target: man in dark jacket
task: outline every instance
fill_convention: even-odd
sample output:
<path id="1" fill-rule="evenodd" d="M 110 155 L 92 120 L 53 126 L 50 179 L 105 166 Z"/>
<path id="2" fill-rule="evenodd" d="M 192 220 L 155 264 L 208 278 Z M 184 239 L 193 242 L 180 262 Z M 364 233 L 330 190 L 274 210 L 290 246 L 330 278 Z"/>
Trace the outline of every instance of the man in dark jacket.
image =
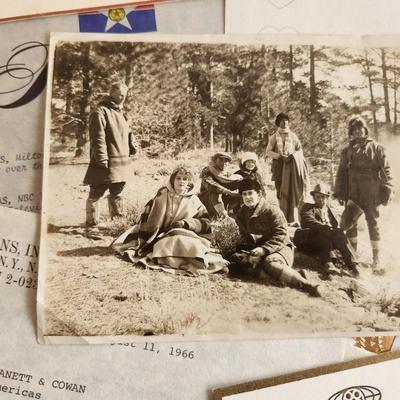
<path id="1" fill-rule="evenodd" d="M 107 190 L 109 190 L 108 203 L 111 218 L 122 215 L 123 210 L 122 193 L 127 179 L 130 156 L 133 146 L 131 142 L 130 127 L 123 113 L 123 105 L 127 96 L 128 88 L 124 83 L 118 82 L 111 85 L 109 96 L 100 101 L 95 111 L 90 115 L 89 124 L 90 146 L 90 162 L 83 183 L 91 186 L 86 204 L 86 225 L 89 232 L 94 232 L 99 220 L 100 213 L 99 202 Z"/>
<path id="2" fill-rule="evenodd" d="M 380 274 L 385 271 L 380 262 L 379 252 L 380 234 L 378 222 L 379 218 L 379 205 L 388 203 L 391 191 L 391 170 L 383 146 L 368 137 L 368 129 L 366 123 L 362 117 L 357 116 L 350 119 L 348 125 L 349 145 L 343 149 L 336 177 L 334 196 L 345 203 L 346 207 L 342 219 L 342 228 L 346 230 L 347 235 L 354 248 L 357 249 L 357 221 L 364 212 L 367 223 L 373 255 L 372 269 L 374 273 Z"/>
<path id="3" fill-rule="evenodd" d="M 255 180 L 245 179 L 240 183 L 239 188 L 243 200 L 243 204 L 237 213 L 235 219 L 242 236 L 242 242 L 239 246 L 239 251 L 233 255 L 233 259 L 240 260 L 249 264 L 259 271 L 259 276 L 261 279 L 269 276 L 287 284 L 305 291 L 314 296 L 320 296 L 317 285 L 313 285 L 298 272 L 292 268 L 294 254 L 293 249 L 293 245 L 289 238 L 287 228 L 287 222 L 281 210 L 275 205 L 268 204 L 266 200 L 262 197 L 260 184 Z"/>
<path id="4" fill-rule="evenodd" d="M 294 243 L 299 250 L 318 254 L 326 272 L 339 272 L 334 263 L 336 256 L 334 249 L 339 251 L 347 268 L 356 276 L 358 273 L 355 252 L 345 234 L 343 230 L 338 227 L 338 222 L 327 202 L 330 195 L 330 191 L 328 187 L 322 184 L 317 184 L 314 189 L 310 193 L 314 200 L 314 204 L 309 203 L 305 203 L 302 208 L 300 214 L 301 229 L 297 229 L 294 236 Z"/>

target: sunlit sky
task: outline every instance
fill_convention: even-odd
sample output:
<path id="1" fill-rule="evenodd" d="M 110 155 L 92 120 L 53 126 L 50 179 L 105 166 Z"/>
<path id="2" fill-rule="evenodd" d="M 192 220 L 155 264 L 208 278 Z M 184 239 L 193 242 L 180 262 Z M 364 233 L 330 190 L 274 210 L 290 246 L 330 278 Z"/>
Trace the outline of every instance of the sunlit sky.
<path id="1" fill-rule="evenodd" d="M 367 78 L 362 75 L 361 66 L 356 64 L 337 67 L 333 73 L 329 74 L 324 71 L 324 62 L 316 62 L 316 80 L 331 80 L 333 93 L 339 96 L 348 104 L 352 106 L 370 102 L 370 97 Z M 379 74 L 379 78 L 382 78 L 381 60 L 380 58 L 379 49 L 370 49 L 369 55 L 379 67 L 377 70 Z M 383 86 L 379 83 L 373 83 L 373 92 L 376 101 L 383 98 Z M 296 72 L 296 77 L 303 80 L 308 78 L 301 78 L 302 73 L 309 71 L 309 65 L 306 65 L 302 72 L 299 68 Z M 383 107 L 376 112 L 378 120 L 384 121 L 384 112 Z M 389 88 L 389 95 L 391 107 L 393 107 L 393 89 Z M 349 53 L 355 56 L 360 54 L 360 50 L 353 50 L 347 49 Z M 391 64 L 395 61 L 387 56 L 387 64 Z M 357 96 L 362 98 L 360 104 L 353 98 Z M 388 71 L 388 79 L 392 79 L 392 72 Z M 357 89 L 351 90 L 348 87 L 357 87 Z"/>

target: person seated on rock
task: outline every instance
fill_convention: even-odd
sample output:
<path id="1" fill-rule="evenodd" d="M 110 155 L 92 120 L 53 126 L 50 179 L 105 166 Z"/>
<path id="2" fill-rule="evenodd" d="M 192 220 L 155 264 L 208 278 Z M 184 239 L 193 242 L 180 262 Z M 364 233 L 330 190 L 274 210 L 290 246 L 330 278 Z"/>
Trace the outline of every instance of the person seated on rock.
<path id="1" fill-rule="evenodd" d="M 335 272 L 339 273 L 343 272 L 338 269 L 335 264 L 337 259 L 335 250 L 339 251 L 342 257 L 345 267 L 354 275 L 358 275 L 355 251 L 346 236 L 343 230 L 338 227 L 338 222 L 328 204 L 328 200 L 330 196 L 330 188 L 319 182 L 310 193 L 315 203 L 305 203 L 300 212 L 300 218 L 301 228 L 296 230 L 293 241 L 297 248 L 301 251 L 315 253 L 319 255 L 324 271 L 328 273 Z"/>
<path id="2" fill-rule="evenodd" d="M 243 179 L 239 175 L 229 176 L 227 170 L 228 165 L 232 161 L 232 157 L 227 152 L 216 152 L 211 158 L 209 165 L 203 169 L 200 175 L 201 183 L 199 198 L 205 206 L 211 218 L 217 218 L 226 216 L 235 212 L 232 210 L 239 207 L 241 195 L 237 192 L 238 182 Z"/>
<path id="3" fill-rule="evenodd" d="M 127 256 L 134 264 L 138 263 L 153 269 L 161 269 L 167 272 L 197 275 L 227 270 L 227 263 L 217 251 L 211 247 L 211 227 L 206 209 L 196 194 L 193 181 L 193 176 L 187 168 L 180 166 L 173 171 L 166 185 L 160 188 L 154 198 L 147 203 L 138 223 L 125 232 L 113 242 L 112 248 L 122 255 Z"/>
<path id="4" fill-rule="evenodd" d="M 251 265 L 260 279 L 272 278 L 304 291 L 315 297 L 321 296 L 317 286 L 311 283 L 297 271 L 292 268 L 294 256 L 294 247 L 289 238 L 287 228 L 287 221 L 279 207 L 268 203 L 261 195 L 262 187 L 256 180 L 246 179 L 239 184 L 239 190 L 243 200 L 243 204 L 235 216 L 235 220 L 239 228 L 242 238 L 236 253 L 231 257 L 235 264 Z"/>

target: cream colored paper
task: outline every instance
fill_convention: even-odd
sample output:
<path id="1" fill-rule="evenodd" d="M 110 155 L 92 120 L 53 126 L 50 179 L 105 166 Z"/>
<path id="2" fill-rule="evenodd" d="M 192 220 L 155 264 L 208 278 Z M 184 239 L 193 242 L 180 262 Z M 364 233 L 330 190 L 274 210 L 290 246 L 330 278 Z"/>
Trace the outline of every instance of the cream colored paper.
<path id="1" fill-rule="evenodd" d="M 342 361 L 345 339 L 253 341 L 186 343 L 149 343 L 153 340 L 148 337 L 148 343 L 116 345 L 78 346 L 40 346 L 36 340 L 35 301 L 36 291 L 32 288 L 37 277 L 33 246 L 38 246 L 38 231 L 39 215 L 3 208 L 0 213 L 0 313 L 1 317 L 0 332 L 0 399 L 13 400 L 28 396 L 28 391 L 41 395 L 41 399 L 73 400 L 78 398 L 84 400 L 133 399 L 150 400 L 208 400 L 211 388 L 244 380 L 257 379 L 265 376 L 290 372 L 301 369 Z M 31 272 L 30 261 L 35 272 Z"/>
<path id="2" fill-rule="evenodd" d="M 278 33 L 289 34 L 295 33 L 310 34 L 395 34 L 400 33 L 400 27 L 398 23 L 398 17 L 400 10 L 400 3 L 395 0 L 385 0 L 378 2 L 371 0 L 339 0 L 331 1 L 309 0 L 245 0 L 226 0 L 226 33 L 263 33 L 274 34 Z"/>
<path id="3" fill-rule="evenodd" d="M 215 397 L 217 400 L 262 400 L 267 398 L 273 400 L 306 400 L 313 398 L 332 400 L 370 400 L 395 399 L 398 395 L 400 387 L 398 376 L 400 365 L 399 353 L 392 355 L 388 354 L 381 357 L 377 357 L 366 360 L 357 360 L 351 363 L 340 364 L 310 371 L 299 372 L 297 377 L 277 377 L 277 383 L 270 382 L 262 388 L 262 382 L 253 382 L 258 388 L 251 389 L 250 383 L 248 390 L 244 389 L 245 383 L 234 395 L 235 389 L 225 388 L 229 394 Z"/>

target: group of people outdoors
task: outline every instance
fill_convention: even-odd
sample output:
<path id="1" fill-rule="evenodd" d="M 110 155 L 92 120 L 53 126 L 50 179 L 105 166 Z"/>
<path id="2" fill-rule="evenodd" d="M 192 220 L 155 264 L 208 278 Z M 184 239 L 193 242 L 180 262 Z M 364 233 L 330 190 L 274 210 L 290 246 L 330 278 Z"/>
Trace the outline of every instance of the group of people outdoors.
<path id="1" fill-rule="evenodd" d="M 379 205 L 388 203 L 391 192 L 391 173 L 383 146 L 369 137 L 367 124 L 361 116 L 352 117 L 348 124 L 348 143 L 342 152 L 333 193 L 322 183 L 317 183 L 310 192 L 313 202 L 304 202 L 310 188 L 310 174 L 299 138 L 290 128 L 289 115 L 281 113 L 276 116 L 276 131 L 270 136 L 264 156 L 271 159 L 271 178 L 275 185 L 278 206 L 267 198 L 265 179 L 259 168 L 258 158 L 255 153 L 247 152 L 240 157 L 238 170 L 230 175 L 228 166 L 233 160 L 233 156 L 225 152 L 216 152 L 200 174 L 201 186 L 197 192 L 194 176 L 188 168 L 179 166 L 173 171 L 167 182 L 146 205 L 138 222 L 113 242 L 113 248 L 119 253 L 128 256 L 132 262 L 175 273 L 181 272 L 196 275 L 220 271 L 240 273 L 248 271 L 261 280 L 274 279 L 304 291 L 313 296 L 320 296 L 319 287 L 308 280 L 304 272 L 293 268 L 295 246 L 302 251 L 317 255 L 320 259 L 322 272 L 326 274 L 334 273 L 358 276 L 357 245 L 358 219 L 364 214 L 367 222 L 373 256 L 372 270 L 376 273 L 384 273 L 384 268 L 380 261 Z M 129 175 L 129 158 L 135 151 L 135 145 L 122 109 L 128 90 L 122 82 L 112 84 L 109 96 L 101 101 L 90 117 L 89 125 L 90 143 L 90 162 L 84 181 L 90 188 L 86 206 L 86 226 L 88 238 L 98 234 L 99 202 L 108 189 L 108 204 L 111 217 L 123 216 L 122 192 Z M 240 232 L 240 242 L 226 260 L 212 245 L 212 221 L 223 218 L 233 218 Z M 329 206 L 329 197 L 335 197 L 345 207 L 340 219 Z M 294 233 L 291 240 L 289 232 Z"/>

